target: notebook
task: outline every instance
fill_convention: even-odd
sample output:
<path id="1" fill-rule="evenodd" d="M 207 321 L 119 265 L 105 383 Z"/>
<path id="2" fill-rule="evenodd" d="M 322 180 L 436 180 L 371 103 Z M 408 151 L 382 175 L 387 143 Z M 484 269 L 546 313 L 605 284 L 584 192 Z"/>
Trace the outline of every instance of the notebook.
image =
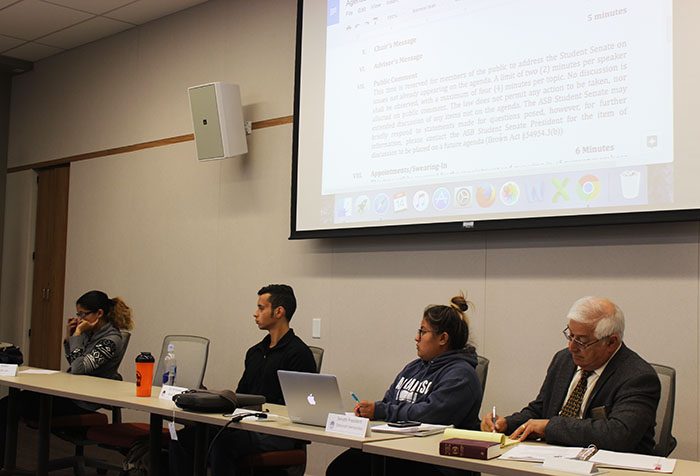
<path id="1" fill-rule="evenodd" d="M 345 413 L 336 377 L 331 375 L 278 370 L 278 375 L 289 417 L 293 422 L 325 427 L 328 413 Z"/>

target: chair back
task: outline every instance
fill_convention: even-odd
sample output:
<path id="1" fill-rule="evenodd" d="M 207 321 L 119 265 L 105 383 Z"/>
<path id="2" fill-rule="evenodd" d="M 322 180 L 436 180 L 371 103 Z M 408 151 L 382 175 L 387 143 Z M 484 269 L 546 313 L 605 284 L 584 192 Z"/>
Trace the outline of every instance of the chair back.
<path id="1" fill-rule="evenodd" d="M 206 338 L 198 336 L 184 335 L 169 335 L 164 338 L 153 381 L 153 386 L 162 386 L 162 380 L 165 369 L 164 359 L 167 354 L 169 345 L 173 343 L 177 364 L 177 372 L 175 385 L 179 387 L 186 387 L 192 389 L 202 388 L 203 381 L 207 364 L 209 345 L 210 341 Z"/>
<path id="2" fill-rule="evenodd" d="M 316 365 L 316 373 L 320 373 L 322 365 L 323 357 L 324 353 L 324 349 L 319 347 L 313 346 L 309 346 L 309 348 L 312 352 Z"/>
<path id="3" fill-rule="evenodd" d="M 130 341 L 131 333 L 130 331 L 124 329 L 120 329 L 120 332 L 122 340 L 122 345 L 120 350 L 120 354 L 121 354 L 119 358 L 121 363 L 126 353 Z"/>
<path id="4" fill-rule="evenodd" d="M 118 356 L 119 362 L 119 367 L 123 359 L 127 350 L 131 335 L 130 331 L 124 329 L 120 329 L 120 331 L 122 342 L 121 349 L 120 347 Z M 117 372 L 116 379 L 121 381 L 123 378 L 121 374 Z"/>
<path id="5" fill-rule="evenodd" d="M 668 366 L 652 363 L 651 365 L 657 373 L 659 379 L 661 384 L 661 394 L 656 414 L 655 441 L 655 445 L 653 451 L 654 455 L 665 457 L 669 455 L 675 448 L 677 443 L 676 439 L 672 436 L 672 430 L 675 402 L 675 390 L 676 372 L 674 368 Z"/>
<path id="6" fill-rule="evenodd" d="M 485 390 L 486 382 L 488 373 L 489 359 L 479 355 L 477 358 L 477 362 L 476 371 L 481 385 L 482 391 L 482 395 Z"/>
<path id="7" fill-rule="evenodd" d="M 122 339 L 122 350 L 121 348 L 122 357 L 123 359 L 124 353 L 125 354 L 129 344 L 131 335 L 131 332 L 125 329 L 121 329 L 120 331 Z"/>

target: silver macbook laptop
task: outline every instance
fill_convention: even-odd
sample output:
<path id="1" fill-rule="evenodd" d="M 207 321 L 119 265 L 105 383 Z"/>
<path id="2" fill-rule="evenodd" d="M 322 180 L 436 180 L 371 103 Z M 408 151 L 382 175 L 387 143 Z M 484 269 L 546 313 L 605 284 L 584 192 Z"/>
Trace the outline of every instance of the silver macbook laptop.
<path id="1" fill-rule="evenodd" d="M 335 375 L 329 375 L 278 370 L 278 375 L 288 414 L 292 422 L 325 427 L 328 413 L 344 413 L 342 401 Z"/>

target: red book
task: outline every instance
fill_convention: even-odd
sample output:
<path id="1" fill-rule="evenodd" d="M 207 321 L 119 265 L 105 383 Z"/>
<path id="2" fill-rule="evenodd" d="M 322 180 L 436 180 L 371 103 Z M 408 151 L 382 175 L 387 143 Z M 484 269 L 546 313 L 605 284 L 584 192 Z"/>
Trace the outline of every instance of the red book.
<path id="1" fill-rule="evenodd" d="M 473 440 L 458 438 L 452 438 L 441 441 L 439 452 L 442 455 L 488 460 L 496 457 L 500 455 L 500 445 L 498 442 Z"/>

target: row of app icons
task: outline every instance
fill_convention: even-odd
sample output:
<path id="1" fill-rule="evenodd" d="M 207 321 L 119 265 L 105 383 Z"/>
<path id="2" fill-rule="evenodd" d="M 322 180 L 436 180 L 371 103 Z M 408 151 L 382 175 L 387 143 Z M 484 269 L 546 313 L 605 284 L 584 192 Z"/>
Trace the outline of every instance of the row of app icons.
<path id="1" fill-rule="evenodd" d="M 553 177 L 548 180 L 528 180 L 525 187 L 514 180 L 509 180 L 499 186 L 487 182 L 477 186 L 453 186 L 452 190 L 442 185 L 431 194 L 425 190 L 419 190 L 411 194 L 399 191 L 392 194 L 381 192 L 372 197 L 364 194 L 357 197 L 341 197 L 336 200 L 336 218 L 362 217 L 373 211 L 378 215 L 383 215 L 391 211 L 395 213 L 404 212 L 412 208 L 417 212 L 425 212 L 430 207 L 439 212 L 450 208 L 464 208 L 477 206 L 481 208 L 488 208 L 498 203 L 511 208 L 523 199 L 530 203 L 543 202 L 551 198 L 553 204 L 562 203 L 571 200 L 573 191 L 577 198 L 584 202 L 592 202 L 601 195 L 601 181 L 595 174 L 588 173 L 578 177 L 576 182 L 567 177 Z M 626 170 L 619 173 L 621 193 L 625 199 L 633 199 L 639 195 L 641 173 L 635 170 Z"/>

